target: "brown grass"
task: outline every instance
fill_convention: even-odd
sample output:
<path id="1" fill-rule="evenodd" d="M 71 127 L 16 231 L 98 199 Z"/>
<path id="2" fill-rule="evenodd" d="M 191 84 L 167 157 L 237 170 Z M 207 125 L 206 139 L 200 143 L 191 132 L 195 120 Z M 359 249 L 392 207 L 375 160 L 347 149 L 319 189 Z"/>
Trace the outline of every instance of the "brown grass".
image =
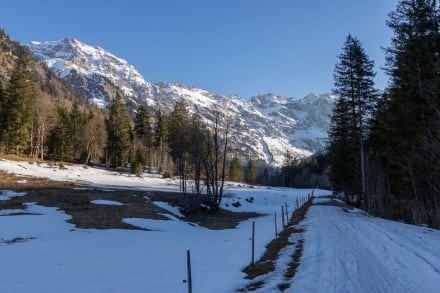
<path id="1" fill-rule="evenodd" d="M 252 283 L 246 286 L 246 287 L 239 290 L 236 292 L 245 292 L 254 291 L 263 287 L 265 283 L 264 281 L 258 281 L 253 283 Z"/>
<path id="2" fill-rule="evenodd" d="M 292 255 L 292 260 L 289 264 L 289 268 L 288 269 L 285 273 L 284 275 L 286 279 L 292 279 L 296 273 L 298 267 L 300 263 L 299 261 L 301 257 L 303 249 L 303 241 L 304 240 L 300 239 L 295 249 L 295 251 Z"/>
<path id="3" fill-rule="evenodd" d="M 277 286 L 279 290 L 283 292 L 289 288 L 290 288 L 290 284 L 288 283 L 282 283 Z"/>
<path id="4" fill-rule="evenodd" d="M 304 219 L 307 210 L 312 202 L 312 198 L 308 202 L 299 209 L 298 209 L 290 220 L 286 228 L 281 232 L 277 238 L 272 240 L 266 247 L 266 250 L 262 257 L 255 263 L 248 266 L 242 271 L 247 274 L 246 279 L 254 279 L 255 277 L 263 275 L 271 272 L 275 270 L 275 262 L 279 256 L 279 252 L 285 247 L 290 244 L 291 244 L 288 240 L 290 236 L 294 233 L 301 233 L 305 230 L 300 229 L 296 229 L 291 226 L 297 225 L 300 221 Z"/>
<path id="5" fill-rule="evenodd" d="M 143 218 L 163 220 L 168 220 L 163 214 L 169 213 L 145 199 L 146 194 L 153 201 L 164 201 L 178 207 L 182 201 L 181 194 L 169 192 L 152 192 L 119 190 L 109 191 L 77 185 L 69 182 L 52 181 L 45 178 L 18 176 L 0 171 L 0 190 L 5 189 L 27 193 L 22 197 L 17 197 L 1 202 L 0 209 L 25 209 L 23 203 L 30 202 L 36 202 L 41 205 L 59 208 L 73 217 L 69 221 L 79 228 L 112 229 L 141 229 L 123 222 L 123 218 Z M 229 229 L 234 228 L 242 221 L 259 215 L 255 213 L 236 213 L 220 209 L 217 213 L 210 214 L 202 213 L 181 219 L 190 222 L 196 222 L 210 229 Z M 90 202 L 97 199 L 111 200 L 121 202 L 123 206 L 107 205 L 95 205 Z M 17 183 L 22 180 L 26 180 L 26 183 Z M 78 190 L 74 187 L 83 187 Z"/>

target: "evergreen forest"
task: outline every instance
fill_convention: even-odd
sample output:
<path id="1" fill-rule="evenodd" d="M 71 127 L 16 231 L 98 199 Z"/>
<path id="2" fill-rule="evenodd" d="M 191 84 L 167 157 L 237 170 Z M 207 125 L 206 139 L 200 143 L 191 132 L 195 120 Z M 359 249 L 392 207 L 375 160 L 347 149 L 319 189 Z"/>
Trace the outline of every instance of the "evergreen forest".
<path id="1" fill-rule="evenodd" d="M 334 70 L 334 91 L 339 97 L 333 110 L 331 130 L 329 134 L 328 153 L 332 186 L 346 201 L 364 209 L 372 214 L 417 224 L 425 224 L 435 227 L 440 227 L 440 102 L 440 14 L 438 1 L 428 0 L 400 0 L 394 12 L 390 12 L 387 24 L 394 33 L 389 47 L 385 48 L 387 63 L 385 68 L 390 78 L 389 87 L 383 92 L 374 89 L 374 62 L 370 60 L 361 43 L 356 37 L 348 35 L 344 43 Z"/>

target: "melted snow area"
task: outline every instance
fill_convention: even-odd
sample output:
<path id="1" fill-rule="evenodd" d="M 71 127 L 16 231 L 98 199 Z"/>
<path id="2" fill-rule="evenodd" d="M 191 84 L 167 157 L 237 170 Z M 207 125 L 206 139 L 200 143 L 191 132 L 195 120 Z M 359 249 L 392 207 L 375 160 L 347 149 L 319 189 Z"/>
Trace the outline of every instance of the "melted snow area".
<path id="1" fill-rule="evenodd" d="M 251 227 L 254 220 L 256 225 L 255 250 L 257 260 L 264 252 L 265 245 L 272 240 L 274 233 L 274 212 L 287 203 L 290 214 L 294 202 L 312 192 L 308 190 L 260 187 L 232 184 L 228 184 L 222 206 L 233 211 L 254 211 L 267 215 L 241 222 L 237 228 L 224 230 L 210 230 L 193 223 L 187 223 L 179 210 L 165 202 L 153 202 L 170 213 L 165 215 L 169 220 L 126 218 L 124 222 L 149 230 L 109 230 L 79 229 L 67 222 L 71 217 L 55 207 L 44 207 L 34 203 L 27 203 L 23 209 L 0 210 L 0 258 L 1 292 L 187 292 L 187 286 L 183 281 L 186 277 L 186 250 L 191 250 L 193 292 L 234 292 L 250 283 L 241 270 L 251 261 Z M 388 221 L 368 216 L 357 210 L 347 210 L 326 204 L 332 200 L 318 197 L 298 227 L 306 230 L 297 236 L 304 240 L 304 250 L 296 276 L 287 282 L 292 286 L 285 292 L 437 292 L 440 284 L 440 231 Z M 23 175 L 80 182 L 87 185 L 109 189 L 124 188 L 147 190 L 178 190 L 178 183 L 172 180 L 149 177 L 140 178 L 99 169 L 74 166 L 61 169 L 48 166 L 0 160 L 0 170 Z M 293 251 L 288 247 L 281 252 L 275 273 L 265 277 L 265 286 L 255 292 L 279 292 L 276 285 L 284 281 L 282 266 L 288 263 Z M 0 191 L 0 205 L 15 196 L 24 195 L 11 191 Z M 328 195 L 330 191 L 314 190 L 315 197 Z M 119 202 L 97 201 L 96 204 L 120 204 Z M 231 204 L 240 202 L 241 206 L 237 208 Z"/>

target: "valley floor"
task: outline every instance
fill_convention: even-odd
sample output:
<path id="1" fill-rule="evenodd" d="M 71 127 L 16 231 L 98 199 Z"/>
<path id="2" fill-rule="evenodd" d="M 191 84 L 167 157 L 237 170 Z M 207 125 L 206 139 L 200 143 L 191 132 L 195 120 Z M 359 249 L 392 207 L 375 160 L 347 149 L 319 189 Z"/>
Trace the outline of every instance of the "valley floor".
<path id="1" fill-rule="evenodd" d="M 68 166 L 64 170 L 48 166 L 0 160 L 0 170 L 28 176 L 49 176 L 53 179 L 69 181 L 102 188 L 109 194 L 95 193 L 79 198 L 79 203 L 69 200 L 69 207 L 64 201 L 58 206 L 52 206 L 57 196 L 52 193 L 50 205 L 40 197 L 46 197 L 43 190 L 39 196 L 0 189 L 0 274 L 1 292 L 186 292 L 186 250 L 191 250 L 193 281 L 193 292 L 234 292 L 250 284 L 241 270 L 250 263 L 252 221 L 256 226 L 255 252 L 257 260 L 265 252 L 265 245 L 274 238 L 274 213 L 287 203 L 290 212 L 297 201 L 305 198 L 312 190 L 242 186 L 230 183 L 221 208 L 234 212 L 252 212 L 264 215 L 243 221 L 235 228 L 213 230 L 196 223 L 188 223 L 176 207 L 166 202 L 159 202 L 147 196 L 150 189 L 175 190 L 179 187 L 174 181 L 155 178 L 138 178 L 94 168 L 85 169 L 79 166 Z M 329 190 L 314 190 L 315 199 L 304 220 L 294 227 L 301 233 L 292 233 L 291 244 L 280 252 L 275 271 L 263 276 L 264 286 L 255 292 L 278 292 L 280 283 L 286 284 L 287 292 L 437 292 L 440 287 L 440 231 L 371 217 L 356 209 L 348 209 L 327 197 Z M 121 214 L 121 222 L 141 230 L 81 228 L 68 221 L 75 217 L 70 209 L 121 210 L 130 209 L 138 200 L 146 202 L 142 206 L 145 211 L 149 210 L 154 216 Z M 296 275 L 287 281 L 283 275 L 288 266 L 295 245 L 300 239 L 303 243 L 303 249 Z M 32 183 L 31 177 L 16 179 L 17 187 Z M 131 200 L 126 200 L 118 191 L 131 187 Z M 21 205 L 11 205 L 18 197 L 23 197 Z M 102 214 L 96 213 L 96 221 L 102 220 Z M 242 203 L 238 208 L 231 205 L 237 202 Z M 135 196 L 133 189 L 144 194 Z M 62 188 L 78 188 L 68 185 Z"/>

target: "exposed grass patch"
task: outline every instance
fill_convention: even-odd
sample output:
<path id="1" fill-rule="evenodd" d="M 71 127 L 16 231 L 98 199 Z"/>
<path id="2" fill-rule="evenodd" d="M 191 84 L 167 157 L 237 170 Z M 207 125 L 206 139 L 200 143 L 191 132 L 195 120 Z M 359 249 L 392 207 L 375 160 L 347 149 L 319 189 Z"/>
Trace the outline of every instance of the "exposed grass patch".
<path id="1" fill-rule="evenodd" d="M 283 283 L 281 284 L 280 284 L 277 286 L 279 290 L 283 292 L 289 288 L 290 288 L 290 284 L 288 283 Z"/>
<path id="2" fill-rule="evenodd" d="M 305 230 L 300 229 L 296 229 L 291 226 L 297 225 L 300 221 L 304 219 L 307 210 L 312 203 L 312 197 L 310 200 L 294 213 L 293 217 L 290 220 L 286 228 L 281 232 L 277 238 L 272 240 L 266 247 L 266 251 L 263 255 L 257 262 L 246 267 L 243 271 L 247 274 L 246 279 L 253 279 L 259 276 L 267 274 L 275 270 L 275 262 L 278 258 L 281 250 L 288 245 L 291 244 L 288 240 L 293 233 L 301 233 Z"/>
<path id="3" fill-rule="evenodd" d="M 304 240 L 300 239 L 297 244 L 295 251 L 292 255 L 292 260 L 289 264 L 288 270 L 285 272 L 284 277 L 287 279 L 292 279 L 295 275 L 300 262 L 299 263 L 302 254 L 303 248 L 303 241 Z"/>
<path id="4" fill-rule="evenodd" d="M 263 287 L 265 283 L 264 281 L 258 281 L 253 283 L 252 283 L 247 286 L 244 288 L 237 291 L 238 292 L 249 292 L 254 291 Z"/>
<path id="5" fill-rule="evenodd" d="M 111 191 L 81 186 L 68 182 L 52 181 L 45 178 L 18 176 L 0 171 L 0 190 L 5 189 L 20 192 L 27 192 L 25 196 L 12 198 L 1 202 L 0 209 L 25 209 L 24 202 L 36 202 L 40 205 L 59 208 L 73 217 L 69 221 L 79 228 L 110 229 L 140 229 L 124 222 L 123 218 L 141 218 L 163 220 L 169 219 L 161 214 L 167 214 L 167 211 L 153 204 L 153 201 L 163 201 L 175 206 L 181 206 L 183 197 L 178 193 L 168 192 L 156 192 L 118 190 Z M 221 209 L 214 213 L 201 213 L 188 216 L 182 220 L 196 223 L 209 229 L 231 229 L 236 227 L 241 221 L 260 216 L 256 213 L 231 212 Z M 90 202 L 97 199 L 117 201 L 125 204 L 121 206 L 109 205 L 96 205 Z"/>
<path id="6" fill-rule="evenodd" d="M 29 237 L 25 238 L 21 237 L 17 237 L 12 239 L 6 240 L 2 240 L 2 242 L 8 244 L 12 244 L 26 242 L 37 238 L 33 237 Z"/>

